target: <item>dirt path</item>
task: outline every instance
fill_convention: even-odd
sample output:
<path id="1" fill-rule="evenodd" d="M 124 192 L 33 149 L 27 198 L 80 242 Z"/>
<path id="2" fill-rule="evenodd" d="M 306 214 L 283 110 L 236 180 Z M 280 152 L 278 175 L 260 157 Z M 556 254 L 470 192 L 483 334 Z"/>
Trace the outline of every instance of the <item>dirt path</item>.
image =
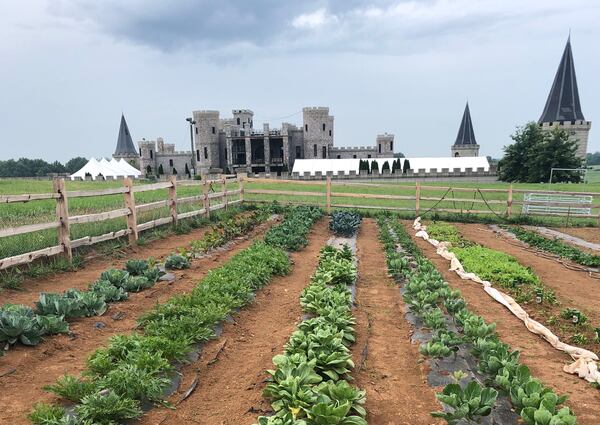
<path id="1" fill-rule="evenodd" d="M 171 235 L 162 239 L 155 240 L 144 246 L 124 247 L 120 253 L 121 259 L 116 256 L 108 257 L 92 253 L 93 257 L 85 262 L 84 267 L 75 271 L 58 273 L 44 278 L 24 280 L 19 290 L 6 289 L 0 292 L 0 303 L 6 303 L 30 305 L 39 299 L 39 292 L 61 292 L 69 288 L 86 289 L 88 285 L 98 279 L 101 273 L 108 268 L 122 268 L 127 260 L 134 258 L 144 259 L 150 257 L 158 259 L 170 255 L 178 248 L 188 246 L 190 242 L 201 238 L 206 232 L 210 230 L 210 226 L 204 226 L 182 235 Z"/>
<path id="2" fill-rule="evenodd" d="M 574 411 L 577 416 L 579 425 L 596 425 L 598 421 L 598 415 L 600 411 L 600 392 L 578 377 L 562 372 L 562 367 L 570 361 L 570 357 L 554 348 L 544 340 L 526 330 L 523 323 L 502 306 L 493 300 L 482 290 L 481 286 L 473 282 L 460 279 L 455 273 L 449 271 L 449 262 L 436 254 L 434 247 L 420 238 L 415 238 L 411 223 L 405 222 L 406 229 L 423 252 L 434 264 L 453 288 L 461 290 L 463 296 L 467 302 L 471 311 L 481 316 L 488 322 L 495 322 L 497 326 L 496 330 L 501 339 L 515 349 L 521 351 L 521 361 L 530 368 L 534 376 L 538 378 L 561 394 L 568 394 L 570 400 L 568 404 Z M 563 267 L 559 274 L 567 271 Z"/>
<path id="3" fill-rule="evenodd" d="M 126 302 L 110 304 L 109 310 L 101 317 L 82 318 L 73 320 L 70 325 L 73 336 L 61 335 L 54 336 L 35 347 L 14 346 L 0 360 L 0 375 L 7 372 L 12 372 L 0 377 L 0 386 L 2 393 L 0 400 L 0 424 L 11 424 L 30 423 L 24 418 L 35 402 L 54 400 L 53 396 L 43 391 L 42 387 L 55 382 L 57 378 L 65 374 L 77 374 L 83 370 L 88 356 L 99 347 L 106 344 L 109 337 L 116 334 L 132 332 L 135 328 L 137 318 L 156 304 L 164 302 L 174 295 L 191 291 L 196 285 L 211 269 L 219 267 L 262 235 L 274 222 L 269 222 L 257 227 L 248 237 L 240 238 L 227 250 L 217 250 L 210 256 L 192 261 L 191 268 L 178 273 L 175 283 L 160 282 L 153 288 L 130 296 Z"/>
<path id="4" fill-rule="evenodd" d="M 600 244 L 600 230 L 596 227 L 580 227 L 582 228 L 574 227 L 563 227 L 561 228 L 555 228 L 555 230 L 577 237 L 589 242 Z"/>
<path id="5" fill-rule="evenodd" d="M 317 265 L 319 250 L 326 242 L 328 237 L 327 220 L 323 219 L 314 225 L 309 238 L 310 243 L 305 249 L 291 255 L 294 265 L 290 275 L 275 278 L 270 284 L 258 292 L 254 302 L 236 315 L 234 323 L 227 323 L 220 338 L 207 343 L 199 360 L 183 368 L 183 380 L 179 390 L 170 400 L 175 403 L 197 377 L 199 383 L 192 395 L 177 406 L 176 410 L 153 409 L 141 420 L 141 424 L 168 424 L 236 425 L 256 423 L 257 417 L 270 410 L 270 405 L 262 396 L 266 375 L 265 371 L 273 367 L 271 360 L 274 355 L 281 353 L 302 314 L 299 299 L 302 289 L 306 286 Z"/>
<path id="6" fill-rule="evenodd" d="M 554 290 L 558 299 L 561 303 L 561 308 L 568 307 L 575 307 L 583 311 L 589 318 L 592 324 L 600 325 L 600 280 L 590 277 L 587 273 L 568 269 L 556 261 L 547 258 L 541 257 L 517 244 L 513 241 L 509 242 L 492 231 L 487 226 L 480 224 L 455 224 L 460 233 L 466 238 L 489 248 L 501 251 L 513 256 L 523 265 L 531 268 L 544 284 Z"/>
<path id="7" fill-rule="evenodd" d="M 430 416 L 431 411 L 440 410 L 441 406 L 435 399 L 433 388 L 429 387 L 426 382 L 427 373 L 423 363 L 418 363 L 419 355 L 417 347 L 410 343 L 411 328 L 403 316 L 403 301 L 399 290 L 392 279 L 388 277 L 384 251 L 378 239 L 378 227 L 373 219 L 364 219 L 357 242 L 358 258 L 357 307 L 355 313 L 357 320 L 357 342 L 354 348 L 353 356 L 358 370 L 354 373 L 356 386 L 367 390 L 368 423 L 372 425 L 418 425 L 440 423 Z M 367 347 L 365 362 L 361 369 L 361 360 L 364 356 L 365 343 Z"/>

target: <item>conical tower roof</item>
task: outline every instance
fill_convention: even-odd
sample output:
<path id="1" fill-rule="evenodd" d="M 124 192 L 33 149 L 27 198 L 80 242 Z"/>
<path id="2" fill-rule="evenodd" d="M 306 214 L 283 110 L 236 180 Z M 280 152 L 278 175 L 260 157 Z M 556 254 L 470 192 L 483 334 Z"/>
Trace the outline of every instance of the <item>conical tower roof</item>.
<path id="1" fill-rule="evenodd" d="M 137 156 L 138 153 L 133 142 L 125 119 L 123 114 L 122 114 L 119 131 L 116 149 L 113 155 L 117 157 L 126 156 Z"/>
<path id="2" fill-rule="evenodd" d="M 457 137 L 454 145 L 476 145 L 477 143 L 474 134 L 470 113 L 468 102 L 467 102 L 461 122 Z"/>
<path id="3" fill-rule="evenodd" d="M 570 40 L 569 36 L 549 95 L 543 112 L 538 123 L 561 121 L 566 121 L 585 120 L 581 108 L 576 77 Z"/>

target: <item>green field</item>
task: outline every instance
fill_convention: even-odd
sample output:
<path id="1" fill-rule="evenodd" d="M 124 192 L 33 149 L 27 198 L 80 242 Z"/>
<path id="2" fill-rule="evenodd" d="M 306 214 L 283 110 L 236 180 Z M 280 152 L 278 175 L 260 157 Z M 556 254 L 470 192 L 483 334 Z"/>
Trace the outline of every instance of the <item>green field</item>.
<path id="1" fill-rule="evenodd" d="M 443 189 L 421 189 L 421 198 L 438 198 L 445 196 L 444 201 L 421 199 L 421 213 L 433 214 L 432 207 L 462 211 L 473 210 L 489 211 L 489 218 L 500 219 L 506 212 L 506 205 L 508 184 L 499 182 L 493 183 L 430 183 L 426 182 L 422 184 L 437 187 L 449 186 L 465 188 L 500 189 L 505 192 L 465 192 Z M 271 201 L 305 203 L 325 206 L 325 181 L 315 185 L 296 183 L 282 183 L 271 180 L 246 183 L 246 190 L 261 189 L 314 193 L 315 196 L 258 194 L 247 193 L 245 199 L 251 201 Z M 52 199 L 22 203 L 3 204 L 0 208 L 0 228 L 51 221 L 55 219 L 55 203 Z M 57 244 L 56 231 L 50 230 L 0 239 L 0 258 L 21 254 Z M 383 183 L 383 187 L 375 187 L 353 181 L 344 185 L 333 183 L 331 192 L 415 196 L 415 184 L 390 182 L 385 180 L 377 180 L 370 183 Z M 76 198 L 69 199 L 70 215 L 89 214 L 121 208 L 125 205 L 121 194 L 100 197 Z M 406 208 L 412 210 L 402 213 L 408 216 L 414 216 L 415 200 L 372 199 L 352 197 L 332 196 L 332 203 L 354 206 L 369 206 L 383 209 Z M 52 182 L 47 180 L 13 180 L 0 180 L 0 194 L 48 193 L 52 191 Z M 126 227 L 125 217 L 96 223 L 80 224 L 71 226 L 71 239 L 100 235 Z M 547 190 L 600 192 L 600 181 L 594 183 L 580 184 L 515 184 L 513 189 L 532 190 Z M 96 182 L 66 181 L 66 190 L 98 189 L 123 186 L 121 181 L 100 181 Z M 167 189 L 139 193 L 135 195 L 136 205 L 167 199 Z M 573 224 L 582 225 L 593 225 L 595 220 L 571 219 L 567 222 L 566 218 L 544 218 L 541 222 L 557 225 Z M 170 215 L 167 207 L 138 215 L 138 224 Z M 201 186 L 179 186 L 178 198 L 201 194 Z M 177 206 L 180 213 L 201 208 L 201 203 Z M 513 216 L 519 216 L 520 205 L 513 205 Z M 523 193 L 514 193 L 514 201 L 523 200 Z M 230 190 L 238 185 L 232 182 Z M 487 204 L 473 200 L 491 202 Z M 148 182 L 135 182 L 141 185 Z M 218 184 L 214 190 L 220 190 Z M 501 201 L 497 205 L 493 201 Z"/>

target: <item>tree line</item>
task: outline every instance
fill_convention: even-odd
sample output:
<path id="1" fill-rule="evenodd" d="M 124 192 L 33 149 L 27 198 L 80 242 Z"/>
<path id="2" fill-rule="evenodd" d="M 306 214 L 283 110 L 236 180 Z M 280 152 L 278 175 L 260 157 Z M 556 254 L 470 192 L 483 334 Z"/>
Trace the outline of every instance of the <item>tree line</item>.
<path id="1" fill-rule="evenodd" d="M 41 159 L 37 159 L 21 158 L 17 160 L 12 159 L 0 161 L 0 177 L 44 177 L 50 174 L 62 174 L 67 173 L 71 174 L 76 172 L 84 166 L 89 161 L 83 157 L 75 157 L 63 164 L 58 161 L 49 163 Z"/>

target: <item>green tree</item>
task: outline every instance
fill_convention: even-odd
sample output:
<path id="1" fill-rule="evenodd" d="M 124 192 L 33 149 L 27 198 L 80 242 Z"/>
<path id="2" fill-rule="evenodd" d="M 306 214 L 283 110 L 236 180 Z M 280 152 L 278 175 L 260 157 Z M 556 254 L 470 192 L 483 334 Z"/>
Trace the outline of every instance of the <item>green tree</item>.
<path id="1" fill-rule="evenodd" d="M 386 172 L 390 172 L 390 166 L 388 161 L 385 161 L 382 167 L 382 173 L 388 171 Z"/>
<path id="2" fill-rule="evenodd" d="M 379 171 L 379 166 L 377 161 L 373 160 L 371 162 L 371 174 L 375 169 L 378 173 Z"/>
<path id="3" fill-rule="evenodd" d="M 191 178 L 191 173 L 189 169 L 187 162 L 185 165 L 185 174 L 189 177 L 187 178 Z"/>
<path id="4" fill-rule="evenodd" d="M 163 165 L 161 164 L 160 164 L 158 169 L 158 173 L 159 175 L 163 175 L 164 173 Z"/>
<path id="5" fill-rule="evenodd" d="M 65 168 L 68 173 L 72 174 L 78 171 L 84 166 L 86 165 L 88 161 L 86 158 L 82 157 L 74 157 L 65 163 Z"/>
<path id="6" fill-rule="evenodd" d="M 405 158 L 405 155 L 401 152 L 397 152 L 399 153 L 394 153 L 393 157 L 396 158 Z"/>
<path id="7" fill-rule="evenodd" d="M 403 168 L 402 170 L 403 174 L 406 174 L 409 169 L 411 169 L 410 163 L 411 162 L 407 159 L 404 160 Z"/>
<path id="8" fill-rule="evenodd" d="M 597 152 L 593 153 L 589 153 L 586 155 L 587 165 L 600 165 L 600 152 Z"/>
<path id="9" fill-rule="evenodd" d="M 531 122 L 520 128 L 510 137 L 516 142 L 504 148 L 505 156 L 498 162 L 500 180 L 512 182 L 527 182 L 531 183 L 546 182 L 550 179 L 551 168 L 581 168 L 583 160 L 576 155 L 577 143 L 571 139 L 569 133 L 557 126 L 550 131 L 543 131 L 537 123 Z M 581 178 L 581 173 L 558 171 L 553 174 L 553 182 L 579 182 Z"/>
<path id="10" fill-rule="evenodd" d="M 152 169 L 151 165 L 147 165 L 146 170 L 146 176 L 148 177 L 152 175 Z"/>

